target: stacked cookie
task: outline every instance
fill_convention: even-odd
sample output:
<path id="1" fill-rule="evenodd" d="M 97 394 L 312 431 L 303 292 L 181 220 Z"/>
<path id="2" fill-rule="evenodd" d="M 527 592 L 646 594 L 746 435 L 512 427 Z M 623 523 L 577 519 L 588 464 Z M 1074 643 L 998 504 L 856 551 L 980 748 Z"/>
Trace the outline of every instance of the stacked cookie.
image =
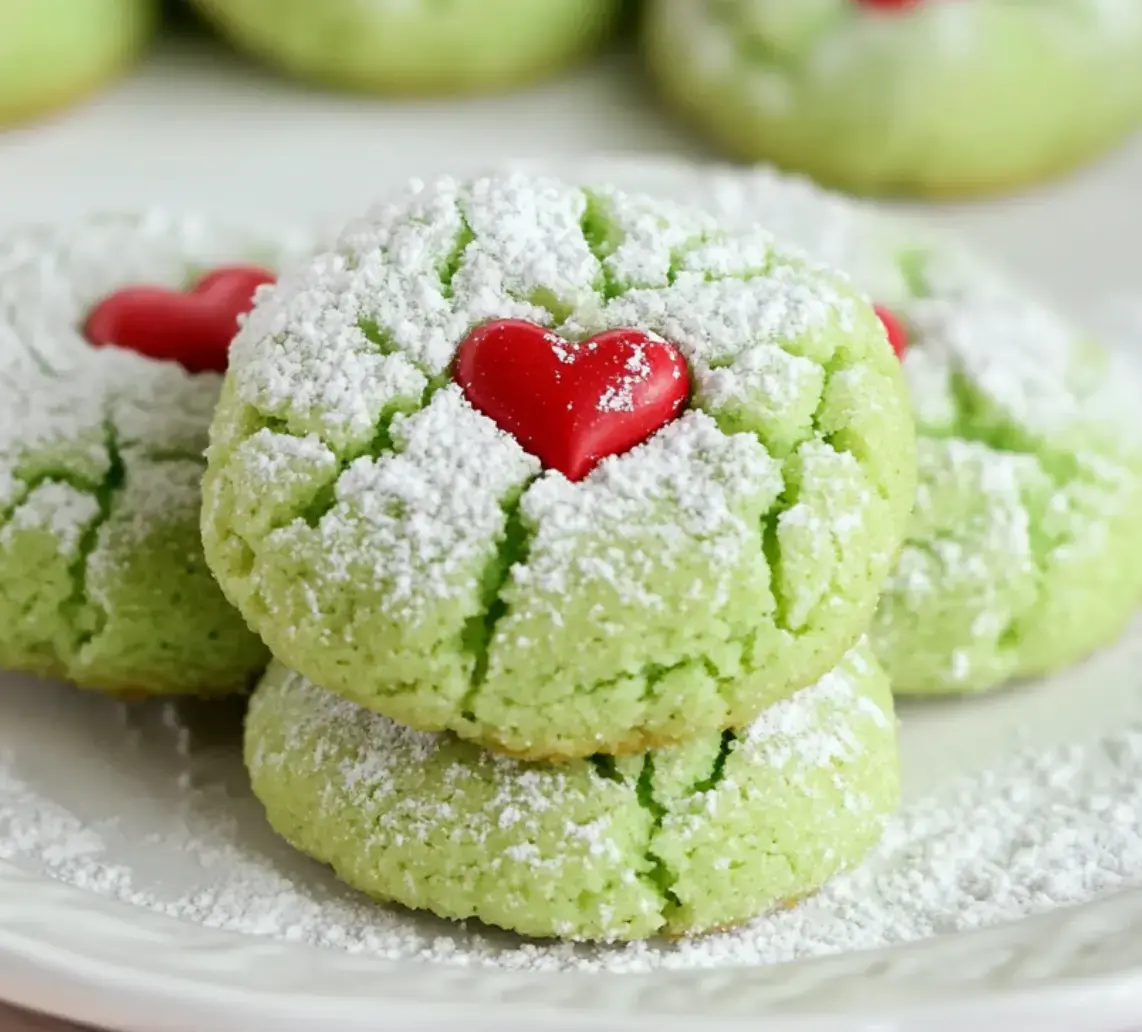
<path id="1" fill-rule="evenodd" d="M 207 558 L 223 589 L 279 660 L 253 698 L 247 728 L 247 757 L 255 790 L 281 834 L 371 894 L 456 918 L 474 917 L 531 935 L 611 940 L 727 927 L 807 892 L 866 852 L 897 796 L 895 737 L 888 683 L 863 639 L 906 529 L 914 487 L 914 438 L 900 366 L 872 307 L 840 277 L 786 251 L 765 230 L 730 231 L 699 209 L 540 177 L 510 175 L 414 187 L 347 228 L 334 249 L 288 275 L 254 310 L 238 336 L 212 431 L 202 519 Z"/>

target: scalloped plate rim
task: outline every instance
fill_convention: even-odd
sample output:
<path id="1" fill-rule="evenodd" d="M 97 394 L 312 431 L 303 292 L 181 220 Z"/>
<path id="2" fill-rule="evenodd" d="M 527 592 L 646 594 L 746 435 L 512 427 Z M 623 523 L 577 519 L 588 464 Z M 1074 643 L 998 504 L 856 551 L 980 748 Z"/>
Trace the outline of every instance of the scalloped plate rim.
<path id="1" fill-rule="evenodd" d="M 105 946 L 108 936 L 129 935 L 144 926 L 169 933 L 160 953 L 178 964 L 178 974 L 116 964 L 43 935 L 36 937 L 0 925 L 0 998 L 62 1019 L 91 1022 L 94 1013 L 116 1013 L 114 1028 L 123 1032 L 156 1032 L 157 1028 L 200 1028 L 207 1022 L 219 1032 L 248 1030 L 250 1020 L 264 1021 L 273 1011 L 279 1032 L 309 1030 L 314 1021 L 330 1021 L 334 1004 L 338 1029 L 378 1029 L 377 1021 L 399 1019 L 401 1030 L 438 1027 L 460 1016 L 470 1025 L 472 1000 L 446 1004 L 435 1001 L 368 992 L 352 997 L 326 995 L 310 987 L 296 988 L 300 970 L 320 976 L 326 967 L 376 965 L 395 973 L 420 965 L 434 983 L 450 973 L 480 973 L 483 979 L 578 979 L 626 982 L 681 981 L 738 974 L 750 968 L 659 972 L 655 974 L 525 974 L 434 966 L 424 962 L 397 962 L 206 928 L 103 898 L 0 862 L 0 916 L 7 911 L 6 892 L 26 896 L 39 882 L 54 901 L 31 904 L 45 911 L 42 927 L 53 928 L 80 912 L 92 923 L 87 935 Z M 946 996 L 901 1008 L 889 1001 L 860 1011 L 791 1013 L 769 1017 L 766 1028 L 772 1032 L 848 1032 L 948 1032 L 975 1018 L 1002 1024 L 1013 1019 L 1036 1022 L 1036 1029 L 1112 1028 L 1107 1022 L 1137 1021 L 1142 1014 L 1142 969 L 1128 967 L 1077 980 L 1031 981 L 1018 988 L 994 987 L 949 1008 Z M 1133 917 L 1125 930 L 1142 938 L 1142 889 L 1133 889 L 1093 902 L 986 929 L 878 950 L 830 956 L 796 963 L 801 971 L 858 964 L 865 969 L 921 952 L 942 953 L 948 944 L 996 946 L 1010 960 L 1010 948 L 1044 938 L 1025 934 L 1044 926 L 1080 923 L 1091 913 L 1118 910 L 1126 899 L 1133 904 Z M 508 1004 L 485 1016 L 503 1032 L 533 1030 L 539 1018 L 551 1029 L 689 1029 L 698 1014 L 680 1015 L 661 1011 Z M 277 987 L 226 986 L 185 964 L 192 955 L 221 944 L 256 964 L 296 960 L 299 970 Z M 758 1027 L 740 1014 L 719 1019 L 705 1012 L 723 1030 Z M 31 993 L 11 966 L 27 965 L 41 984 Z M 168 1006 L 179 1009 L 175 1023 L 154 1022 Z M 952 984 L 946 990 L 962 995 L 963 984 Z M 153 938 L 147 956 L 156 957 Z M 141 1008 L 146 1017 L 132 1018 Z"/>

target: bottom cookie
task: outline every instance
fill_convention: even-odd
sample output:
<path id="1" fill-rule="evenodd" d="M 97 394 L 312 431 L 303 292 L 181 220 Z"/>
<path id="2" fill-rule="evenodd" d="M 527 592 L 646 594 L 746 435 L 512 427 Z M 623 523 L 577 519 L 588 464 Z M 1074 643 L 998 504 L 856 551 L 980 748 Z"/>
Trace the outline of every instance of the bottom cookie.
<path id="1" fill-rule="evenodd" d="M 878 838 L 885 818 L 898 804 L 899 780 L 895 722 L 888 680 L 863 643 L 816 684 L 771 707 L 750 728 L 631 758 L 596 757 L 563 765 L 527 763 L 484 752 L 451 736 L 416 733 L 323 690 L 279 665 L 271 667 L 250 703 L 244 750 L 254 789 L 275 829 L 298 849 L 332 866 L 341 879 L 372 896 L 453 919 L 473 918 L 532 937 L 611 941 L 702 933 L 735 925 L 816 890 L 832 875 L 859 862 Z"/>

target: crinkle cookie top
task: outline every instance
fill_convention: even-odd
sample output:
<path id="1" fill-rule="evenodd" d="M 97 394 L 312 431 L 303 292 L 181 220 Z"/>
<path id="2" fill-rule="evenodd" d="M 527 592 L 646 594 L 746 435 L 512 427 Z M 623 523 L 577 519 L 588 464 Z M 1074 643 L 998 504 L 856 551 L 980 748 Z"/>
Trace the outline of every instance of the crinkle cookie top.
<path id="1" fill-rule="evenodd" d="M 224 587 L 282 660 L 330 688 L 422 730 L 451 729 L 519 754 L 550 756 L 629 751 L 751 719 L 765 701 L 797 689 L 827 669 L 859 635 L 880 575 L 894 556 L 912 491 L 912 436 L 896 362 L 871 309 L 840 279 L 783 250 L 767 232 L 725 233 L 704 213 L 607 188 L 590 191 L 553 179 L 519 174 L 415 187 L 346 229 L 337 248 L 282 281 L 274 295 L 256 308 L 235 343 L 227 388 L 213 428 L 204 523 L 207 556 Z M 579 483 L 548 470 L 470 402 L 450 377 L 454 355 L 473 326 L 505 318 L 528 320 L 575 342 L 617 327 L 647 331 L 674 344 L 688 363 L 694 388 L 687 412 L 632 450 L 606 460 Z"/>
<path id="2" fill-rule="evenodd" d="M 711 213 L 736 225 L 776 223 L 810 254 L 838 260 L 874 300 L 886 302 L 907 325 L 910 342 L 903 361 L 920 435 L 920 485 L 912 531 L 874 627 L 873 640 L 899 689 L 953 690 L 986 687 L 1016 673 L 1055 666 L 1094 647 L 1101 621 L 1110 634 L 1131 611 L 1142 588 L 1142 571 L 1132 571 L 1133 547 L 1122 537 L 1142 515 L 1142 427 L 1135 415 L 1142 379 L 1136 358 L 1126 349 L 1104 350 L 1027 291 L 975 256 L 925 231 L 874 213 L 871 208 L 772 172 L 677 177 L 675 195 L 702 201 Z"/>
<path id="3" fill-rule="evenodd" d="M 208 428 L 222 379 L 213 375 L 191 376 L 176 364 L 154 362 L 119 348 L 92 349 L 81 331 L 90 307 L 128 283 L 187 285 L 202 271 L 220 263 L 253 258 L 275 261 L 302 250 L 302 241 L 209 225 L 200 220 L 155 213 L 143 216 L 108 216 L 67 227 L 35 226 L 7 235 L 0 246 L 0 602 L 8 614 L 0 645 L 5 664 L 59 674 L 93 685 L 148 690 L 148 677 L 177 679 L 175 668 L 148 669 L 147 662 L 172 645 L 162 637 L 180 622 L 189 630 L 194 606 L 212 607 L 214 615 L 202 615 L 205 637 L 193 645 L 201 650 L 211 641 L 233 662 L 246 666 L 262 652 L 213 588 L 198 558 L 198 597 L 184 599 L 186 613 L 152 612 L 127 636 L 120 621 L 128 619 L 130 581 L 149 579 L 138 568 L 142 545 L 172 526 L 194 527 Z M 196 539 L 187 535 L 180 564 L 187 578 L 195 565 Z M 61 597 L 49 599 L 48 580 L 58 573 L 66 588 Z M 245 679 L 246 669 L 228 674 Z M 133 600 L 140 607 L 145 590 Z"/>

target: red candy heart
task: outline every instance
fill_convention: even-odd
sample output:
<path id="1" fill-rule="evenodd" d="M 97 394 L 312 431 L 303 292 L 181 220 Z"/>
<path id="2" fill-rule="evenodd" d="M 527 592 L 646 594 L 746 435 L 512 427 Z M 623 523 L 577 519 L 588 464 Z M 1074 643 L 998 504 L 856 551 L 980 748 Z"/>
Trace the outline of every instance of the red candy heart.
<path id="1" fill-rule="evenodd" d="M 677 417 L 689 398 L 690 380 L 687 365 L 675 347 L 636 329 L 613 330 L 581 342 L 571 342 L 537 325 L 519 320 L 502 320 L 474 329 L 459 349 L 454 376 L 472 405 L 517 439 L 525 449 L 574 482 L 583 479 L 604 457 L 625 453 Z"/>
<path id="2" fill-rule="evenodd" d="M 255 266 L 224 266 L 213 270 L 202 277 L 185 293 L 154 286 L 127 287 L 107 297 L 90 312 L 84 327 L 84 335 L 92 345 L 126 348 L 151 358 L 178 362 L 192 373 L 207 371 L 224 372 L 227 366 L 229 346 L 238 329 L 238 318 L 251 310 L 256 287 L 276 281 L 273 273 Z"/>
<path id="3" fill-rule="evenodd" d="M 874 309 L 885 329 L 890 343 L 898 358 L 903 358 L 908 346 L 908 334 L 904 325 L 889 308 L 879 305 L 874 305 Z"/>

